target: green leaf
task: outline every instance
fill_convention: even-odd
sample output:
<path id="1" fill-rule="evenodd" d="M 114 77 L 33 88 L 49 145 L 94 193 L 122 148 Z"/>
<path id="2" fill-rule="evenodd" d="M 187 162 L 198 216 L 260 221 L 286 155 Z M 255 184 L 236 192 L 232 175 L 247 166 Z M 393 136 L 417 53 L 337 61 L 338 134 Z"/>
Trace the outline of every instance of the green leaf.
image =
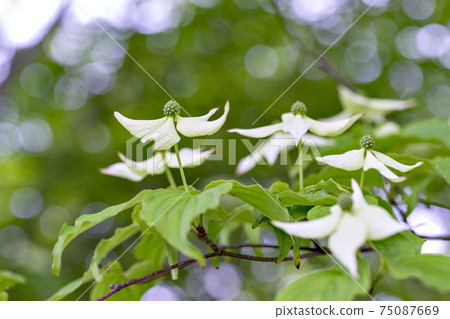
<path id="1" fill-rule="evenodd" d="M 293 249 L 293 254 L 294 264 L 297 269 L 299 269 L 301 264 L 301 256 L 300 251 L 301 239 L 297 237 L 293 237 L 294 244 Z"/>
<path id="2" fill-rule="evenodd" d="M 292 237 L 288 234 L 283 231 L 282 230 L 272 226 L 272 228 L 277 238 L 279 247 L 279 255 L 277 258 L 276 262 L 279 263 L 283 261 L 286 257 L 291 249 L 292 245 Z"/>
<path id="3" fill-rule="evenodd" d="M 26 281 L 25 277 L 19 274 L 10 271 L 4 270 L 0 272 L 0 291 L 6 290 L 18 284 L 24 284 Z"/>
<path id="4" fill-rule="evenodd" d="M 425 240 L 416 236 L 410 232 L 406 232 L 399 233 L 385 239 L 377 241 L 373 241 L 372 245 L 382 259 L 383 258 L 389 263 L 394 263 L 399 258 L 403 256 L 420 255 L 422 245 Z"/>
<path id="5" fill-rule="evenodd" d="M 124 203 L 109 207 L 98 213 L 94 214 L 86 214 L 79 217 L 75 222 L 75 226 L 69 226 L 64 224 L 60 232 L 57 243 L 55 244 L 52 255 L 53 260 L 52 269 L 52 273 L 55 275 L 59 275 L 62 261 L 62 254 L 66 246 L 76 237 L 83 232 L 107 219 L 115 216 L 121 212 L 136 205 L 141 202 L 145 195 L 151 192 L 151 190 L 144 190 L 130 200 Z"/>
<path id="6" fill-rule="evenodd" d="M 437 140 L 448 147 L 450 147 L 450 139 L 448 138 L 450 135 L 450 126 L 447 120 L 440 119 L 434 118 L 416 121 L 409 124 L 404 127 L 402 131 L 402 136 L 411 136 L 418 137 L 424 140 Z"/>
<path id="7" fill-rule="evenodd" d="M 326 179 L 328 180 L 323 180 L 314 185 L 309 186 L 304 188 L 301 193 L 308 193 L 311 191 L 317 190 L 321 189 L 332 195 L 337 196 L 343 192 L 348 192 L 352 189 L 350 188 L 342 185 L 336 182 L 332 179 Z"/>
<path id="8" fill-rule="evenodd" d="M 102 296 L 110 291 L 110 284 L 113 283 L 118 284 L 149 274 L 161 269 L 161 264 L 146 260 L 142 260 L 133 264 L 126 272 L 123 271 L 119 263 L 114 263 L 108 271 L 104 275 L 101 280 L 97 281 L 91 290 L 90 299 L 94 300 Z M 154 278 L 148 282 L 132 285 L 124 289 L 107 299 L 109 301 L 136 301 L 140 300 L 143 294 L 151 287 L 155 286 L 158 282 L 158 278 Z"/>
<path id="9" fill-rule="evenodd" d="M 148 230 L 141 238 L 139 242 L 136 246 L 134 253 L 136 257 L 142 260 L 146 260 L 154 263 L 159 265 L 162 264 L 166 256 L 164 245 L 164 240 L 156 231 L 152 229 L 148 229 Z"/>
<path id="10" fill-rule="evenodd" d="M 93 300 L 97 299 L 102 296 L 111 291 L 110 284 L 116 284 L 125 282 L 132 279 L 125 274 L 122 270 L 120 265 L 117 261 L 116 263 L 110 265 L 109 270 L 104 274 L 100 280 L 96 281 L 94 285 L 90 290 L 90 299 Z M 109 301 L 135 301 L 140 300 L 141 296 L 145 293 L 149 286 L 155 284 L 152 282 L 145 284 L 133 285 L 126 288 L 120 291 L 107 299 Z M 148 273 L 152 272 L 152 269 L 148 269 Z M 142 262 L 147 263 L 147 260 Z"/>
<path id="11" fill-rule="evenodd" d="M 242 200 L 257 209 L 265 215 L 271 219 L 276 220 L 288 222 L 289 220 L 289 216 L 285 207 L 275 196 L 268 191 L 257 185 L 246 186 L 239 183 L 235 181 L 216 181 L 206 186 L 205 190 L 216 186 L 225 183 L 232 183 L 232 189 L 227 193 Z"/>
<path id="12" fill-rule="evenodd" d="M 330 214 L 330 207 L 319 206 L 315 206 L 317 207 L 313 207 L 310 211 L 309 210 L 307 216 L 308 220 L 312 220 L 324 217 Z"/>
<path id="13" fill-rule="evenodd" d="M 274 194 L 276 194 L 285 191 L 289 190 L 290 188 L 289 184 L 288 184 L 284 182 L 278 181 L 274 183 L 273 183 L 270 188 L 270 192 Z"/>
<path id="14" fill-rule="evenodd" d="M 411 192 L 405 199 L 407 205 L 407 209 L 406 213 L 403 217 L 407 218 L 417 205 L 419 202 L 420 191 L 424 188 L 425 188 L 428 183 L 430 183 L 430 178 L 426 178 L 424 179 L 423 179 L 419 182 L 415 183 L 410 186 L 411 190 Z"/>
<path id="15" fill-rule="evenodd" d="M 139 232 L 139 226 L 134 224 L 129 225 L 129 226 L 121 228 L 117 228 L 113 236 L 108 239 L 104 239 L 99 242 L 96 247 L 90 264 L 89 271 L 91 271 L 93 276 L 97 280 L 101 277 L 102 273 L 101 268 L 100 270 L 99 265 L 103 258 L 105 258 L 109 252 L 115 248 L 120 244 Z"/>
<path id="16" fill-rule="evenodd" d="M 301 192 L 297 193 L 289 190 L 279 193 L 278 197 L 280 201 L 287 205 L 294 205 L 317 206 L 319 205 L 324 206 L 330 206 L 336 204 L 337 200 L 336 197 L 343 192 L 348 192 L 348 188 L 345 187 L 337 183 L 331 179 L 325 181 L 321 181 L 314 185 L 304 188 Z"/>
<path id="17" fill-rule="evenodd" d="M 222 229 L 223 225 L 223 221 L 219 220 L 219 221 L 214 220 L 210 220 L 207 225 L 207 231 L 208 235 L 213 242 L 217 242 L 217 236 L 220 230 Z M 219 269 L 219 259 L 216 257 L 211 257 L 211 262 L 216 269 Z M 208 246 L 208 250 L 211 254 L 213 251 L 210 246 L 209 248 Z"/>
<path id="18" fill-rule="evenodd" d="M 323 206 L 336 204 L 337 200 L 333 197 L 328 194 L 323 190 L 319 190 L 309 194 L 300 194 L 289 190 L 278 194 L 278 198 L 283 204 L 288 205 L 293 205 L 312 206 L 321 205 Z"/>
<path id="19" fill-rule="evenodd" d="M 422 254 L 424 255 L 410 256 L 406 256 L 399 258 L 393 263 L 389 263 L 388 268 L 391 271 L 392 275 L 398 279 L 404 279 L 410 277 L 417 277 L 427 286 L 437 289 L 439 292 L 444 293 L 450 292 L 450 278 L 449 274 L 450 264 L 450 256 L 442 255 Z"/>
<path id="20" fill-rule="evenodd" d="M 255 228 L 253 228 L 251 224 L 243 224 L 243 228 L 246 235 L 248 239 L 251 244 L 258 244 L 262 242 L 262 229 L 261 227 Z M 257 256 L 263 257 L 265 255 L 263 255 L 261 247 L 253 247 L 253 250 Z"/>
<path id="21" fill-rule="evenodd" d="M 435 167 L 438 172 L 443 176 L 446 181 L 446 182 L 450 184 L 450 157 L 437 157 L 431 160 L 432 163 Z"/>
<path id="22" fill-rule="evenodd" d="M 366 295 L 370 285 L 370 273 L 368 265 L 365 260 L 358 260 L 359 277 L 361 277 L 357 280 L 351 277 L 338 266 L 336 266 L 328 270 L 321 270 L 310 273 L 302 277 L 279 292 L 275 299 L 279 301 L 346 301 L 353 300 L 356 295 Z"/>
<path id="23" fill-rule="evenodd" d="M 176 249 L 166 243 L 164 243 L 164 245 L 167 255 L 168 264 L 171 265 L 178 263 L 178 253 Z M 179 269 L 177 268 L 178 269 L 173 269 L 171 270 L 171 274 L 172 280 L 176 280 L 178 279 Z"/>
<path id="24" fill-rule="evenodd" d="M 190 194 L 178 189 L 157 190 L 150 193 L 144 198 L 141 213 L 141 217 L 150 227 L 154 227 L 165 240 L 173 247 L 182 253 L 199 261 L 202 266 L 206 265 L 203 255 L 197 248 L 190 244 L 187 238 L 187 234 L 191 228 L 191 223 L 195 217 L 200 215 L 210 209 L 216 208 L 219 204 L 220 197 L 230 191 L 232 187 L 232 183 L 221 183 L 213 187 L 211 187 L 203 192 L 196 195 Z"/>
<path id="25" fill-rule="evenodd" d="M 333 167 L 329 166 L 325 166 L 322 170 L 314 174 L 309 175 L 304 182 L 307 186 L 308 185 L 319 183 L 324 180 L 328 180 L 332 178 L 334 181 L 340 185 L 350 186 L 350 182 L 352 178 L 359 181 L 361 176 L 361 170 L 348 171 Z M 366 171 L 365 178 L 365 184 L 368 185 L 380 187 L 384 187 L 383 179 L 377 170 L 371 169 Z M 344 149 L 342 152 L 332 153 L 335 154 L 341 154 L 345 152 Z"/>
<path id="26" fill-rule="evenodd" d="M 56 301 L 60 300 L 75 291 L 84 284 L 92 280 L 93 278 L 92 273 L 88 271 L 84 273 L 82 277 L 75 280 L 74 280 L 61 288 L 57 291 L 50 297 L 47 299 L 51 301 Z"/>

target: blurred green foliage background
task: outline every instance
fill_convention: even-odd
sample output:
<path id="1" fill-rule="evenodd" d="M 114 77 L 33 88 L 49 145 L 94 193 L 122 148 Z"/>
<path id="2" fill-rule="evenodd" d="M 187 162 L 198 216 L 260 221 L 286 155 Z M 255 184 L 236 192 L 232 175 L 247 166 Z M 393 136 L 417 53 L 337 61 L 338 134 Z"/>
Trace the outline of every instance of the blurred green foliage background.
<path id="1" fill-rule="evenodd" d="M 213 107 L 221 107 L 230 99 L 231 110 L 224 128 L 212 137 L 224 139 L 224 155 L 228 154 L 228 139 L 238 137 L 225 132 L 228 128 L 250 126 L 318 57 L 305 54 L 306 49 L 323 53 L 374 1 L 366 0 L 277 1 L 283 17 L 276 14 L 270 0 L 228 0 L 150 1 L 100 1 L 94 6 L 85 1 L 57 1 L 55 14 L 47 18 L 47 28 L 27 43 L 15 43 L 6 17 L 0 25 L 0 45 L 6 58 L 2 58 L 0 100 L 0 268 L 23 274 L 28 282 L 10 290 L 10 300 L 41 300 L 49 297 L 55 290 L 82 273 L 98 240 L 112 234 L 115 226 L 123 224 L 129 217 L 124 214 L 91 230 L 71 244 L 66 253 L 61 277 L 55 278 L 50 273 L 51 251 L 62 223 L 72 224 L 77 217 L 129 199 L 141 189 L 167 187 L 165 176 L 148 177 L 140 184 L 100 174 L 98 170 L 118 161 L 117 151 L 125 152 L 125 143 L 130 134 L 112 117 L 114 110 L 134 119 L 151 119 L 162 117 L 162 107 L 171 98 L 103 31 L 102 26 L 166 90 L 193 116 L 203 115 Z M 329 62 L 348 81 L 372 97 L 393 98 L 416 98 L 419 106 L 390 117 L 402 124 L 431 117 L 450 119 L 450 2 L 445 0 L 380 0 L 325 54 Z M 312 118 L 328 117 L 340 112 L 336 81 L 315 64 L 264 115 L 255 125 L 268 125 L 298 99 L 305 103 Z M 207 162 L 200 167 L 185 171 L 189 182 L 198 177 L 197 189 L 212 180 L 233 177 L 235 166 L 222 162 Z M 276 166 L 270 169 L 259 167 L 241 179 L 250 182 L 252 177 L 266 185 L 275 180 L 288 178 L 286 168 Z M 17 14 L 23 30 L 33 29 L 32 21 L 27 22 L 23 0 L 0 8 L 0 17 Z M 272 283 L 252 279 L 246 283 L 250 299 L 273 299 L 272 288 L 262 292 L 258 287 Z M 394 287 L 406 299 L 411 289 L 422 289 L 421 298 L 439 298 L 416 282 L 407 281 Z M 256 278 L 263 278 L 262 269 L 241 263 L 244 279 L 256 271 Z M 249 153 L 238 141 L 237 160 Z M 181 146 L 192 147 L 192 139 L 182 139 Z M 270 277 L 271 264 L 263 273 Z M 45 7 L 41 13 L 45 17 L 50 9 Z"/>

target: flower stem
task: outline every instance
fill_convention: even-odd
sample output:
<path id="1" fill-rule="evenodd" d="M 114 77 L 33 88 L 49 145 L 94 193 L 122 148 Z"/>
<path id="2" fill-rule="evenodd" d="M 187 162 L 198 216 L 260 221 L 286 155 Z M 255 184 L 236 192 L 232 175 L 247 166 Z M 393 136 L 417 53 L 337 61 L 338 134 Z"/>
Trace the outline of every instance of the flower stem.
<path id="1" fill-rule="evenodd" d="M 188 192 L 189 188 L 187 184 L 184 172 L 182 165 L 181 160 L 179 153 L 178 144 L 175 144 L 174 147 L 177 158 L 178 163 L 181 177 L 183 182 L 184 187 L 186 192 Z"/>
<path id="2" fill-rule="evenodd" d="M 303 157 L 302 148 L 302 144 L 300 141 L 298 147 L 299 155 L 298 160 L 299 178 L 299 190 L 302 190 L 304 186 L 303 183 Z"/>
<path id="3" fill-rule="evenodd" d="M 365 173 L 364 169 L 362 169 L 361 176 L 360 184 L 360 188 L 363 189 L 364 185 L 365 177 Z"/>
<path id="4" fill-rule="evenodd" d="M 169 167 L 167 165 L 165 168 L 165 172 L 168 180 L 171 187 L 176 188 L 177 186 L 173 176 Z"/>

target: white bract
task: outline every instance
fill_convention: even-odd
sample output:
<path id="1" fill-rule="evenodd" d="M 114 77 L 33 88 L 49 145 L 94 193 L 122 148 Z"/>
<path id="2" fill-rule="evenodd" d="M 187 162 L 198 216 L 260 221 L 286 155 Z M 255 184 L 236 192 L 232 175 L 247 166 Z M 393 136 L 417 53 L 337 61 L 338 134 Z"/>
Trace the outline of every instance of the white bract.
<path id="1" fill-rule="evenodd" d="M 180 106 L 176 101 L 170 100 L 164 107 L 164 117 L 156 120 L 135 120 L 127 118 L 118 112 L 113 112 L 116 118 L 131 134 L 140 139 L 143 144 L 150 140 L 154 141 L 153 150 L 166 150 L 179 142 L 180 138 L 178 132 L 185 136 L 190 137 L 210 135 L 218 131 L 224 124 L 229 111 L 229 102 L 227 101 L 224 108 L 224 114 L 219 118 L 212 121 L 207 121 L 219 108 L 211 109 L 206 115 L 198 117 L 183 117 L 179 116 Z"/>
<path id="2" fill-rule="evenodd" d="M 252 129 L 232 129 L 227 132 L 235 132 L 242 135 L 255 138 L 264 138 L 278 132 L 283 132 L 291 134 L 295 139 L 297 144 L 300 142 L 303 136 L 308 130 L 313 133 L 320 136 L 335 136 L 340 134 L 347 130 L 351 125 L 363 115 L 362 113 L 354 115 L 348 118 L 330 122 L 325 122 L 314 120 L 306 116 L 307 109 L 303 103 L 296 101 L 291 108 L 291 112 L 282 114 L 282 122 L 275 124 Z"/>
<path id="3" fill-rule="evenodd" d="M 296 140 L 288 133 L 279 132 L 274 134 L 269 138 L 261 143 L 251 154 L 241 159 L 237 165 L 236 174 L 241 175 L 246 173 L 255 167 L 257 164 L 264 163 L 264 158 L 270 166 L 274 165 L 279 155 L 282 151 L 285 152 L 296 147 L 297 145 Z M 302 145 L 309 146 L 327 146 L 334 145 L 334 140 L 327 139 L 311 134 L 306 133 L 302 138 Z"/>
<path id="4" fill-rule="evenodd" d="M 119 156 L 122 162 L 119 162 L 99 170 L 104 174 L 124 178 L 136 182 L 140 181 L 148 175 L 158 175 L 164 173 L 167 167 L 172 168 L 179 168 L 177 158 L 175 153 L 167 152 L 157 152 L 150 158 L 144 161 L 135 162 L 127 158 L 121 153 L 119 151 Z M 216 150 L 214 148 L 203 152 L 199 149 L 182 148 L 179 152 L 182 167 L 188 168 L 200 165 Z"/>
<path id="5" fill-rule="evenodd" d="M 373 150 L 374 142 L 371 136 L 367 135 L 360 140 L 361 149 L 357 150 L 352 150 L 340 155 L 330 155 L 322 157 L 316 157 L 316 161 L 335 167 L 349 171 L 358 170 L 362 168 L 365 172 L 370 169 L 375 169 L 379 171 L 381 175 L 382 175 L 393 182 L 403 182 L 407 177 L 400 177 L 393 173 L 387 166 L 403 172 L 409 171 L 423 164 L 423 162 L 419 162 L 414 165 L 405 165 L 398 162 L 386 155 Z"/>
<path id="6" fill-rule="evenodd" d="M 386 114 L 395 111 L 399 111 L 414 107 L 417 103 L 415 99 L 403 100 L 369 98 L 362 95 L 358 94 L 343 86 L 340 86 L 338 90 L 341 103 L 345 110 L 333 118 L 339 118 L 348 116 L 349 114 L 353 114 L 358 112 L 362 112 L 366 114 L 365 119 L 376 122 L 380 122 L 384 120 Z"/>
<path id="7" fill-rule="evenodd" d="M 343 264 L 349 271 L 351 275 L 357 278 L 358 274 L 356 252 L 367 240 L 380 240 L 391 236 L 402 231 L 408 230 L 407 225 L 402 224 L 392 218 L 390 214 L 384 209 L 378 206 L 367 204 L 360 188 L 356 181 L 352 180 L 353 193 L 350 198 L 348 194 L 340 196 L 338 203 L 330 208 L 330 214 L 321 218 L 309 221 L 289 223 L 274 221 L 272 222 L 275 226 L 296 237 L 312 239 L 320 239 L 329 236 L 328 243 L 328 247 L 335 258 Z"/>

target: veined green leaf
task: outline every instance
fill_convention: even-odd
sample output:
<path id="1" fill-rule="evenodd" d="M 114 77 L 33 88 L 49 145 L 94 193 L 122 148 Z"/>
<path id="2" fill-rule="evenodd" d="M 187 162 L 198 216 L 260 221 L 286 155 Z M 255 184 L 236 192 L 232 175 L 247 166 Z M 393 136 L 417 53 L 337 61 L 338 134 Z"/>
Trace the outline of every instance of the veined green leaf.
<path id="1" fill-rule="evenodd" d="M 333 197 L 328 194 L 323 190 L 319 190 L 313 193 L 307 194 L 300 194 L 290 190 L 278 194 L 278 198 L 283 204 L 288 205 L 292 205 L 313 206 L 320 205 L 324 206 L 336 204 L 337 200 Z"/>
<path id="2" fill-rule="evenodd" d="M 282 192 L 278 195 L 279 200 L 287 205 L 319 206 L 317 205 L 325 206 L 334 205 L 337 201 L 336 197 L 343 192 L 348 192 L 348 188 L 341 185 L 330 179 L 325 181 L 321 181 L 315 185 L 309 186 L 305 188 L 298 193 L 290 190 Z"/>
<path id="3" fill-rule="evenodd" d="M 220 183 L 214 187 L 210 187 L 197 195 L 193 195 L 177 189 L 158 190 L 148 194 L 144 199 L 141 213 L 141 217 L 150 227 L 154 227 L 165 240 L 172 246 L 185 255 L 194 258 L 204 265 L 205 261 L 203 255 L 197 248 L 190 244 L 187 238 L 187 234 L 191 228 L 191 223 L 195 217 L 200 215 L 208 209 L 216 208 L 219 204 L 219 200 L 222 195 L 228 193 L 232 187 L 232 183 Z"/>
<path id="4" fill-rule="evenodd" d="M 416 236 L 410 232 L 405 231 L 394 235 L 388 238 L 381 240 L 372 242 L 372 245 L 377 252 L 380 256 L 382 258 L 389 263 L 394 263 L 399 258 L 403 256 L 420 255 L 422 245 L 425 240 Z"/>
<path id="5" fill-rule="evenodd" d="M 140 259 L 149 261 L 159 265 L 162 264 L 166 256 L 164 245 L 164 240 L 154 229 L 150 228 L 141 238 L 138 244 L 136 245 L 134 253 L 136 257 Z"/>
<path id="6" fill-rule="evenodd" d="M 450 292 L 450 278 L 449 274 L 450 266 L 450 256 L 442 255 L 422 254 L 424 255 L 408 256 L 400 257 L 394 262 L 388 264 L 388 269 L 391 271 L 392 275 L 398 279 L 402 279 L 410 277 L 418 277 L 426 286 L 434 288 L 443 293 Z"/>
<path id="7" fill-rule="evenodd" d="M 234 181 L 216 181 L 206 186 L 205 190 L 224 183 L 232 183 L 232 189 L 227 193 L 238 198 L 257 209 L 271 219 L 288 222 L 289 220 L 289 216 L 285 207 L 275 196 L 268 191 L 257 185 L 246 186 Z"/>
<path id="8" fill-rule="evenodd" d="M 338 265 L 328 270 L 320 270 L 307 274 L 285 288 L 278 293 L 275 300 L 282 301 L 346 301 L 353 300 L 356 295 L 365 295 L 370 285 L 370 273 L 368 265 L 365 260 L 358 260 L 359 279 L 356 280 L 343 271 Z"/>
<path id="9" fill-rule="evenodd" d="M 139 232 L 139 226 L 135 224 L 132 224 L 128 226 L 121 228 L 117 228 L 113 236 L 107 239 L 104 239 L 99 242 L 96 247 L 90 264 L 89 271 L 91 271 L 95 279 L 99 279 L 102 273 L 101 269 L 99 268 L 99 264 L 103 258 L 105 258 L 109 252 L 115 248 L 120 244 L 131 237 Z"/>
<path id="10" fill-rule="evenodd" d="M 109 207 L 98 213 L 94 214 L 86 214 L 79 217 L 75 222 L 74 226 L 69 226 L 64 224 L 60 232 L 57 243 L 55 244 L 52 255 L 53 260 L 52 269 L 52 273 L 55 275 L 59 275 L 62 261 L 62 254 L 66 246 L 76 237 L 83 232 L 92 227 L 107 219 L 115 216 L 121 212 L 136 205 L 141 202 L 145 195 L 153 191 L 151 190 L 144 190 L 129 201 L 124 203 Z"/>

